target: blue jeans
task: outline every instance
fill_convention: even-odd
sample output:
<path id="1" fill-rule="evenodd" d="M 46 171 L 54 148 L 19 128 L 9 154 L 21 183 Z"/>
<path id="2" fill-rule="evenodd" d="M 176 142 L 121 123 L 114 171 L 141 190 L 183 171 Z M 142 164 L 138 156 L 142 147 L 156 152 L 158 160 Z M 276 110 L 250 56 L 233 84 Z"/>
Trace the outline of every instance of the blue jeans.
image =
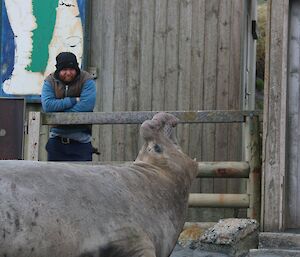
<path id="1" fill-rule="evenodd" d="M 49 139 L 46 145 L 46 149 L 48 153 L 48 161 L 92 161 L 92 151 L 93 153 L 92 145 L 89 141 L 89 143 L 81 143 L 77 141 L 73 140 L 70 140 L 66 138 L 54 137 L 56 138 L 49 138 Z"/>

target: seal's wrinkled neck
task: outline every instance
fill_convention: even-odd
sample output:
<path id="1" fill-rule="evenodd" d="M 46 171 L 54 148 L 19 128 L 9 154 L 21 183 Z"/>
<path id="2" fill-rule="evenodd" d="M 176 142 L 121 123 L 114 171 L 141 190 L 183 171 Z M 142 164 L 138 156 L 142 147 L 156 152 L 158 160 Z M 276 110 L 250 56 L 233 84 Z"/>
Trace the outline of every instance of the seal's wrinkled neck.
<path id="1" fill-rule="evenodd" d="M 150 120 L 145 121 L 142 125 L 140 131 L 141 135 L 146 142 L 140 151 L 138 156 L 135 162 L 142 162 L 156 166 L 161 169 L 163 173 L 173 176 L 175 180 L 180 180 L 190 184 L 197 174 L 197 163 L 188 156 L 183 153 L 182 150 L 178 144 L 175 132 L 175 128 L 179 120 L 173 115 L 166 113 L 158 113 Z"/>

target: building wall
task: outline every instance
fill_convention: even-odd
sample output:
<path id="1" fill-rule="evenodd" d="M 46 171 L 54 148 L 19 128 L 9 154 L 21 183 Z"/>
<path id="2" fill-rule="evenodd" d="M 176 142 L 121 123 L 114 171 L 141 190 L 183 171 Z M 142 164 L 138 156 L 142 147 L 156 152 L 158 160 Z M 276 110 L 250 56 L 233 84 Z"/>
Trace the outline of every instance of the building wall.
<path id="1" fill-rule="evenodd" d="M 288 109 L 287 114 L 287 188 L 286 193 L 287 197 L 286 212 L 286 228 L 300 228 L 300 197 L 299 193 L 300 183 L 300 160 L 299 153 L 300 133 L 299 134 L 300 125 L 299 114 L 300 106 L 299 102 L 300 98 L 299 84 L 300 86 L 300 37 L 300 23 L 299 19 L 300 11 L 300 5 L 299 1 L 292 0 L 294 1 L 290 1 L 290 30 L 289 35 L 288 74 L 287 72 L 288 80 L 288 98 L 287 105 Z"/>
<path id="2" fill-rule="evenodd" d="M 1 67 L 0 78 L 0 96 L 9 97 L 12 95 L 17 96 L 27 95 L 25 99 L 36 102 L 40 100 L 41 86 L 45 77 L 55 69 L 55 56 L 62 51 L 71 51 L 77 56 L 79 64 L 81 64 L 83 53 L 85 14 L 85 4 L 86 0 L 76 0 L 70 1 L 70 4 L 65 4 L 58 0 L 33 1 L 26 1 L 18 0 L 14 1 L 2 0 L 0 2 L 1 19 L 0 62 Z"/>
<path id="3" fill-rule="evenodd" d="M 246 18 L 248 11 L 248 0 L 98 0 L 90 1 L 89 22 L 89 31 L 85 47 L 88 51 L 87 69 L 96 73 L 97 101 L 95 111 L 107 112 L 118 111 L 171 110 L 241 110 L 243 105 L 242 98 L 247 84 L 246 66 L 249 42 L 244 36 L 248 34 Z M 185 152 L 199 161 L 238 161 L 242 159 L 242 145 L 241 126 L 233 124 L 180 125 L 177 131 L 179 142 Z M 100 156 L 94 156 L 94 161 L 134 160 L 142 143 L 139 138 L 138 125 L 94 125 L 93 130 L 93 145 L 99 149 Z M 237 193 L 245 189 L 245 183 L 235 179 L 201 179 L 194 182 L 192 192 Z M 189 220 L 204 221 L 215 221 L 220 218 L 244 215 L 243 211 L 228 209 L 190 209 Z M 40 160 L 46 160 L 46 153 L 44 149 L 48 135 L 48 128 L 43 126 L 41 133 Z M 28 105 L 27 111 L 40 109 L 38 104 Z"/>
<path id="4" fill-rule="evenodd" d="M 288 62 L 287 62 L 289 26 L 289 0 L 268 0 L 268 15 L 266 45 L 266 57 L 264 95 L 263 139 L 262 141 L 263 149 L 262 163 L 263 167 L 262 188 L 262 210 L 261 227 L 263 231 L 283 231 L 286 227 L 286 222 L 285 218 L 286 214 L 286 197 L 285 192 L 286 188 L 287 160 L 286 142 L 287 112 L 287 72 Z"/>
<path id="5" fill-rule="evenodd" d="M 171 110 L 212 110 L 216 109 L 231 110 L 241 110 L 242 58 L 242 53 L 244 45 L 243 32 L 245 1 L 235 0 L 135 0 L 99 0 L 91 1 L 90 42 L 90 66 L 97 69 L 97 111 L 109 112 L 116 111 Z M 241 134 L 239 125 L 207 124 L 205 125 L 183 125 L 178 128 L 178 136 L 183 150 L 200 161 L 212 161 L 241 160 Z M 141 142 L 137 141 L 138 135 L 138 126 L 94 126 L 93 134 L 94 138 L 94 143 L 102 154 L 95 160 L 134 160 Z M 203 179 L 194 183 L 194 191 L 211 192 L 239 192 L 242 183 L 233 180 Z M 200 215 L 204 220 L 211 215 L 211 210 L 204 210 Z M 215 219 L 227 215 L 233 215 L 232 211 L 220 210 L 220 214 Z M 192 212 L 191 219 L 195 216 Z"/>

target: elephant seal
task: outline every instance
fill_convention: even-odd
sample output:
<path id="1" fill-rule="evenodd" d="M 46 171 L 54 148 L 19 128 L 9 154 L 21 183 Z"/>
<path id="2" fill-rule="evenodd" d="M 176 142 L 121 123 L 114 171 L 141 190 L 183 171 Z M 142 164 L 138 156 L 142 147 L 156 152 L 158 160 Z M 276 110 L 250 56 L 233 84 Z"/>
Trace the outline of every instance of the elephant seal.
<path id="1" fill-rule="evenodd" d="M 129 165 L 90 165 L 66 163 L 23 161 L 0 161 L 0 257 L 119 257 L 124 256 L 165 257 L 169 256 L 184 225 L 190 185 L 197 172 L 197 162 L 193 160 L 183 153 L 176 140 L 174 129 L 179 119 L 167 113 L 158 113 L 150 120 L 145 121 L 141 126 L 140 132 L 145 141 L 135 161 Z"/>

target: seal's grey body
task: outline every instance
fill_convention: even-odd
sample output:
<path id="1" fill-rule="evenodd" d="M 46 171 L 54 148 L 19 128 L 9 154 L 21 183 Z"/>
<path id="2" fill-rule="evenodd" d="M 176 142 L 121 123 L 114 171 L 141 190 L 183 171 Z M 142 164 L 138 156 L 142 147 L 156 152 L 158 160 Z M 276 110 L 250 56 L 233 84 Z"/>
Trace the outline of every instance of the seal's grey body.
<path id="1" fill-rule="evenodd" d="M 92 257 L 124 256 L 167 257 L 172 251 L 184 223 L 190 184 L 197 172 L 197 164 L 187 156 L 183 154 L 175 141 L 174 133 L 172 129 L 176 124 L 177 120 L 174 116 L 164 113 L 159 113 L 150 121 L 145 121 L 141 127 L 141 133 L 146 142 L 142 148 L 135 162 L 127 166 L 120 166 L 100 165 L 94 166 L 64 163 L 56 163 L 21 161 L 0 161 L 0 256 L 11 257 L 75 257 L 79 256 Z"/>

